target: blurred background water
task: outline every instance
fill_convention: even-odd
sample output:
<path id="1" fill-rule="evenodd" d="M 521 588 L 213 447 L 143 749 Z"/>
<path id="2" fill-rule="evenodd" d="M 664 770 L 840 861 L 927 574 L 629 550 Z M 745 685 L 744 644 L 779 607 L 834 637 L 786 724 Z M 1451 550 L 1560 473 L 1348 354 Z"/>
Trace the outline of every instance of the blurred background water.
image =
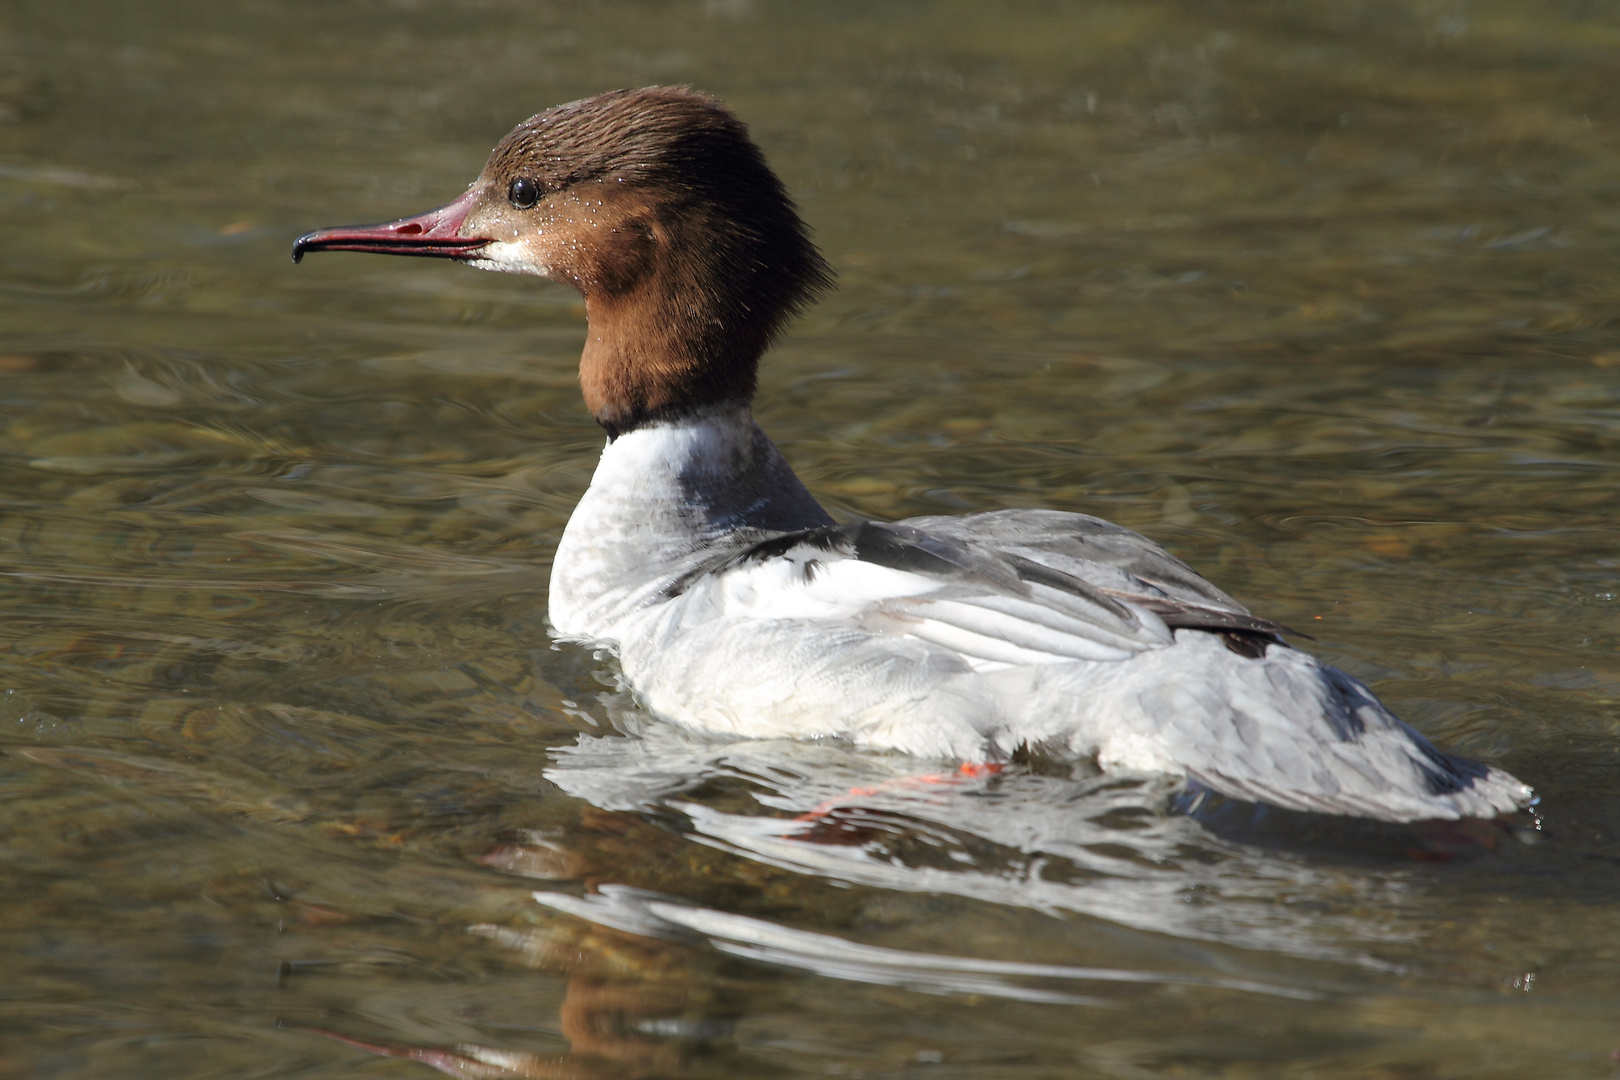
<path id="1" fill-rule="evenodd" d="M 1617 505 L 1620 470 L 1620 17 L 1611 3 L 1466 0 L 1085 3 L 390 0 L 11 0 L 0 17 L 0 886 L 0 1076 L 937 1077 L 1612 1077 L 1620 1041 L 1620 820 L 1610 788 L 1620 762 Z M 288 244 L 305 229 L 419 212 L 457 195 L 507 128 L 542 108 L 606 88 L 688 82 L 732 103 L 801 204 L 841 283 L 768 358 L 757 413 L 811 488 L 843 519 L 1042 505 L 1103 515 L 1155 538 L 1261 614 L 1314 633 L 1314 651 L 1366 679 L 1399 713 L 1446 747 L 1505 766 L 1539 789 L 1545 830 L 1372 830 L 1223 808 L 1199 821 L 1169 814 L 1163 786 L 1021 766 L 992 779 L 919 780 L 921 764 L 823 746 L 701 744 L 659 727 L 617 688 L 611 658 L 549 643 L 543 615 L 551 549 L 602 443 L 574 384 L 584 309 L 564 288 L 422 261 L 329 256 L 292 267 Z"/>

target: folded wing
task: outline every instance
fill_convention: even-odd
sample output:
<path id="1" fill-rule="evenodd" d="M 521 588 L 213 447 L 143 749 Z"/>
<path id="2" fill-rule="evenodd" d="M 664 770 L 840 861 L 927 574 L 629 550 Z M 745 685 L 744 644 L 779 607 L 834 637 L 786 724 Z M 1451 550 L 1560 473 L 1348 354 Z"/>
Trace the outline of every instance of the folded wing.
<path id="1" fill-rule="evenodd" d="M 885 634 L 907 636 L 955 651 L 977 670 L 1075 661 L 1115 661 L 1173 643 L 1173 629 L 1187 627 L 1224 633 L 1236 640 L 1276 641 L 1284 628 L 1253 616 L 1163 550 L 1131 532 L 1083 515 L 1036 511 L 1003 511 L 961 517 L 920 518 L 896 523 L 859 522 L 779 534 L 739 537 L 736 545 L 693 568 L 670 588 L 671 595 L 695 591 L 733 615 L 834 620 Z"/>

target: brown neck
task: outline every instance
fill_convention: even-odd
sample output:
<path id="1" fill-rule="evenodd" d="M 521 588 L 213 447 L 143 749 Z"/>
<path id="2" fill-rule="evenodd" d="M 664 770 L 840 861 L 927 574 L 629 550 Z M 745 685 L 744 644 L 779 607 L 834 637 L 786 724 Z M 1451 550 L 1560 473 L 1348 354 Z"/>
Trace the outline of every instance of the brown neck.
<path id="1" fill-rule="evenodd" d="M 650 285 L 626 296 L 587 295 L 588 335 L 581 357 L 579 373 L 585 404 L 597 421 L 612 437 L 652 421 L 679 415 L 714 403 L 750 401 L 755 390 L 758 355 L 714 354 L 715 341 L 693 340 L 683 322 L 663 318 L 664 305 L 644 293 L 652 291 Z"/>
<path id="2" fill-rule="evenodd" d="M 614 436 L 643 424 L 720 403 L 747 403 L 755 393 L 758 364 L 769 338 L 771 322 L 759 317 L 766 312 L 735 302 L 724 278 L 725 267 L 685 254 L 705 248 L 701 238 L 676 236 L 682 226 L 649 220 L 644 226 L 647 243 L 636 245 L 635 257 L 600 261 L 581 282 L 590 326 L 579 369 L 585 403 L 599 423 Z"/>

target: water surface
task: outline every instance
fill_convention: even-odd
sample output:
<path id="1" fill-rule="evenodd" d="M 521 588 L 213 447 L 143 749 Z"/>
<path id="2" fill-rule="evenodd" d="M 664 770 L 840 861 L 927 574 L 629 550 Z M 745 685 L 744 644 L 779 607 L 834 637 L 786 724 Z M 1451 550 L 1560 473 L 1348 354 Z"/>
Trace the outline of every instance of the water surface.
<path id="1" fill-rule="evenodd" d="M 0 636 L 0 1076 L 452 1076 L 1611 1077 L 1620 1042 L 1619 639 L 1620 263 L 1620 18 L 1593 3 L 886 3 L 146 2 L 19 0 L 0 11 Z M 811 488 L 843 519 L 1042 505 L 1103 515 L 1154 537 L 1261 614 L 1297 627 L 1441 745 L 1509 768 L 1539 790 L 1544 829 L 1373 830 L 1224 807 L 1178 817 L 1167 785 L 1025 763 L 994 778 L 831 746 L 703 744 L 661 728 L 618 688 L 611 658 L 549 642 L 543 616 L 551 549 L 602 443 L 574 384 L 583 308 L 564 288 L 421 261 L 331 255 L 292 266 L 289 241 L 312 226 L 393 218 L 448 201 L 513 122 L 560 100 L 647 82 L 691 82 L 733 103 L 801 204 L 841 283 L 768 358 L 757 412 Z"/>

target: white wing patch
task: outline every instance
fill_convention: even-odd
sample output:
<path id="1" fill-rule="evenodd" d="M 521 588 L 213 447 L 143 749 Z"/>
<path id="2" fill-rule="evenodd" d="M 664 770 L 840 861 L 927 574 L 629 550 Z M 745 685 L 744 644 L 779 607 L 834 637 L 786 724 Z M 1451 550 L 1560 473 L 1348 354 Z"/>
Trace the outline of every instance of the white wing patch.
<path id="1" fill-rule="evenodd" d="M 837 553 L 797 548 L 765 559 L 737 564 L 692 582 L 682 598 L 709 616 L 822 621 L 899 637 L 908 637 L 957 652 L 975 670 L 1084 661 L 1121 661 L 1146 649 L 1169 646 L 1174 637 L 1154 613 L 1124 605 L 1134 623 L 1099 605 L 1043 585 L 1030 585 L 1028 597 L 1013 596 L 972 580 L 943 578 L 880 565 Z"/>

